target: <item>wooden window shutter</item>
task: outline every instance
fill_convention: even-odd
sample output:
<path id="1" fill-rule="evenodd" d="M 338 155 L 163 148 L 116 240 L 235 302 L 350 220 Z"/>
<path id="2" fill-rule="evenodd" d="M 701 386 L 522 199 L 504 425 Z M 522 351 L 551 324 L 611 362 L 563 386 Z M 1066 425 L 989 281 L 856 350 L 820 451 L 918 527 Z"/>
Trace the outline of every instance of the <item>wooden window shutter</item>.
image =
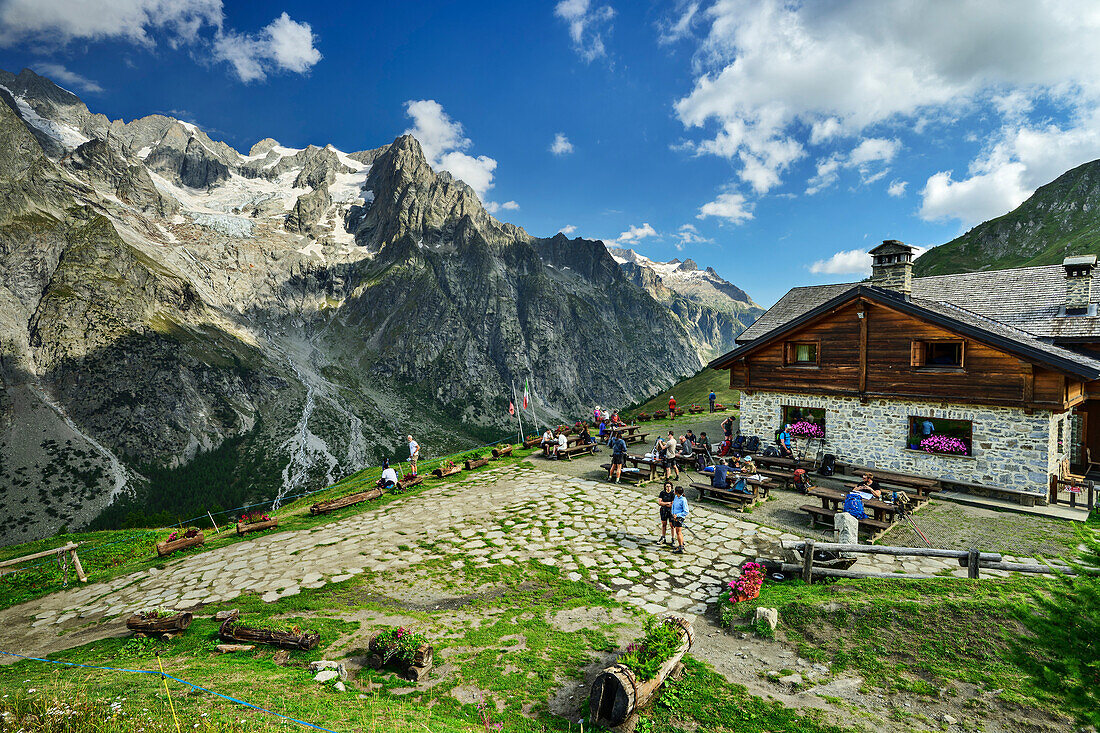
<path id="1" fill-rule="evenodd" d="M 966 345 L 966 341 L 962 341 L 960 344 L 959 363 L 959 368 L 965 368 Z"/>
<path id="2" fill-rule="evenodd" d="M 911 342 L 911 366 L 915 367 L 924 366 L 924 346 L 923 342 L 915 340 Z"/>
<path id="3" fill-rule="evenodd" d="M 784 364 L 790 364 L 794 363 L 794 343 L 787 341 L 784 346 L 785 350 L 784 355 Z"/>

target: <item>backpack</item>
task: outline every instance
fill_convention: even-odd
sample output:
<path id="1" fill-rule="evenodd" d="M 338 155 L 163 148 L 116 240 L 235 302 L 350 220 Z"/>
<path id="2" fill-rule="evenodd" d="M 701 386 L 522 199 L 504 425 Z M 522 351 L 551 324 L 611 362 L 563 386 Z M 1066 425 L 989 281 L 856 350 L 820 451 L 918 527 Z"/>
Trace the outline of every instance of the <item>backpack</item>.
<path id="1" fill-rule="evenodd" d="M 745 436 L 739 433 L 734 439 L 732 446 L 734 450 L 741 450 L 745 442 Z"/>
<path id="2" fill-rule="evenodd" d="M 826 476 L 834 475 L 835 471 L 835 466 L 836 456 L 833 454 L 824 454 L 821 464 L 817 472 L 819 475 Z"/>
<path id="3" fill-rule="evenodd" d="M 763 456 L 768 457 L 779 457 L 779 451 L 776 446 L 768 445 L 770 446 L 765 447 L 762 453 Z"/>
<path id="4" fill-rule="evenodd" d="M 745 452 L 752 454 L 759 452 L 761 439 L 757 436 L 753 435 L 748 438 L 744 445 Z"/>
<path id="5" fill-rule="evenodd" d="M 844 511 L 849 514 L 859 519 L 866 519 L 867 515 L 864 509 L 863 499 L 857 494 L 853 492 L 846 495 L 844 503 Z"/>

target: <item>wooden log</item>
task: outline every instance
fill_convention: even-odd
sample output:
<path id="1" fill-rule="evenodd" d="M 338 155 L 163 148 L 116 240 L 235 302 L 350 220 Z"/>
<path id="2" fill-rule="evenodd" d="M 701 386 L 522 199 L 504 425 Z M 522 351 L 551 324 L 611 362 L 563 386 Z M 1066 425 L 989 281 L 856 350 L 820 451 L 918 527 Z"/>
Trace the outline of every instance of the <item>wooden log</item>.
<path id="1" fill-rule="evenodd" d="M 967 560 L 968 574 L 968 578 L 975 579 L 979 578 L 979 552 L 975 549 L 971 548 L 968 552 Z"/>
<path id="2" fill-rule="evenodd" d="M 254 650 L 256 645 L 248 644 L 220 644 L 215 647 L 217 651 L 224 654 L 229 653 L 245 652 Z"/>
<path id="3" fill-rule="evenodd" d="M 919 574 L 897 573 L 878 573 L 819 567 L 815 566 L 812 571 L 814 576 L 828 577 L 851 578 L 861 579 L 866 578 L 891 579 L 934 579 L 941 576 Z M 800 563 L 782 563 L 778 566 L 782 572 L 792 574 L 801 574 L 804 566 Z"/>
<path id="4" fill-rule="evenodd" d="M 802 580 L 809 585 L 812 581 L 814 545 L 814 540 L 807 540 L 804 546 L 803 555 Z"/>
<path id="5" fill-rule="evenodd" d="M 492 454 L 494 459 L 498 459 L 504 456 L 512 455 L 513 451 L 513 445 L 507 445 L 507 446 L 495 448 L 492 449 Z"/>
<path id="6" fill-rule="evenodd" d="M 542 439 L 540 434 L 535 436 L 528 436 L 523 442 L 523 447 L 528 449 L 540 444 Z"/>
<path id="7" fill-rule="evenodd" d="M 263 643 L 286 649 L 296 649 L 306 651 L 314 649 L 319 644 L 319 632 L 304 631 L 297 633 L 290 631 L 279 631 L 268 629 L 247 627 L 238 624 L 236 619 L 228 619 L 219 627 L 219 637 L 222 641 L 232 643 Z"/>
<path id="8" fill-rule="evenodd" d="M 127 619 L 126 625 L 130 630 L 147 635 L 158 635 L 166 633 L 177 633 L 187 629 L 194 617 L 190 612 L 181 612 L 168 616 L 147 617 L 143 614 L 134 614 Z"/>
<path id="9" fill-rule="evenodd" d="M 80 581 L 86 583 L 88 579 L 77 553 L 75 546 L 70 551 L 71 557 L 74 569 Z"/>
<path id="10" fill-rule="evenodd" d="M 177 551 L 203 545 L 205 537 L 201 530 L 195 537 L 185 537 L 172 541 L 163 541 L 156 544 L 156 549 L 159 556 L 163 557 L 171 554 Z"/>
<path id="11" fill-rule="evenodd" d="M 888 546 L 819 542 L 814 545 L 815 550 L 901 556 L 955 558 L 967 558 L 968 551 L 933 548 L 917 548 Z M 801 540 L 797 541 L 783 540 L 780 545 L 785 549 L 802 550 L 807 543 Z M 979 554 L 982 562 L 1001 562 L 1002 556 L 998 553 L 983 553 Z"/>
<path id="12" fill-rule="evenodd" d="M 673 654 L 662 665 L 652 680 L 639 681 L 628 666 L 617 663 L 603 670 L 593 682 L 590 697 L 590 720 L 595 724 L 620 725 L 634 712 L 648 704 L 691 646 L 694 639 L 694 633 L 690 623 L 681 618 L 673 617 L 672 621 L 680 627 L 681 643 Z"/>
<path id="13" fill-rule="evenodd" d="M 313 504 L 310 508 L 310 514 L 317 515 L 325 514 L 340 509 L 378 498 L 383 494 L 382 490 L 378 488 L 371 489 L 358 492 L 334 499 Z"/>
<path id="14" fill-rule="evenodd" d="M 244 535 L 249 533 L 262 531 L 273 528 L 278 527 L 278 518 L 273 518 L 267 521 L 247 523 L 243 522 L 237 522 L 236 529 L 238 535 Z"/>
<path id="15" fill-rule="evenodd" d="M 448 468 L 440 467 L 433 470 L 432 473 L 436 478 L 441 479 L 461 472 L 462 468 L 456 465 Z"/>
<path id="16" fill-rule="evenodd" d="M 240 613 L 239 609 L 232 609 L 227 611 L 220 611 L 215 614 L 213 618 L 220 623 L 230 619 L 235 619 L 239 617 Z"/>
<path id="17" fill-rule="evenodd" d="M 407 680 L 415 682 L 419 682 L 426 679 L 433 667 L 431 662 L 426 665 L 407 665 L 403 675 Z"/>
<path id="18" fill-rule="evenodd" d="M 381 642 L 378 633 L 370 638 L 368 645 L 368 649 L 371 653 L 368 659 L 369 666 L 378 670 L 397 655 L 399 648 L 396 644 L 388 645 Z M 434 647 L 430 644 L 425 643 L 420 645 L 410 658 L 400 660 L 408 665 L 430 666 L 434 659 Z"/>
<path id="19" fill-rule="evenodd" d="M 1087 575 L 1100 575 L 1100 568 L 1079 567 L 1075 568 L 1070 566 L 1027 563 L 993 562 L 980 562 L 981 569 L 999 570 L 1017 572 L 1047 574 L 1061 573 L 1071 575 L 1075 575 L 1081 572 Z M 968 558 L 959 558 L 959 566 L 968 567 Z"/>
<path id="20" fill-rule="evenodd" d="M 464 462 L 465 470 L 472 470 L 481 467 L 485 465 L 489 462 L 489 458 L 481 458 L 477 459 L 469 459 Z"/>

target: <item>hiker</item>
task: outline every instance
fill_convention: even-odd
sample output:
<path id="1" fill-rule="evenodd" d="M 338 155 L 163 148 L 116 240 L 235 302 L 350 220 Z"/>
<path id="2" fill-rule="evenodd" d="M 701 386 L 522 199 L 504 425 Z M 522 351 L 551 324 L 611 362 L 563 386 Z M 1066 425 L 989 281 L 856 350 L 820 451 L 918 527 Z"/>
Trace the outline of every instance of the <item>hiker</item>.
<path id="1" fill-rule="evenodd" d="M 381 476 L 377 483 L 378 487 L 384 490 L 392 489 L 398 485 L 398 477 L 396 471 L 390 465 L 388 459 L 383 459 L 382 470 Z"/>
<path id="2" fill-rule="evenodd" d="M 598 432 L 599 442 L 603 444 L 607 443 L 608 436 L 607 433 L 607 425 L 605 421 L 601 420 L 598 426 Z"/>
<path id="3" fill-rule="evenodd" d="M 780 455 L 785 458 L 793 459 L 794 455 L 791 446 L 791 437 L 789 431 L 791 425 L 785 425 L 777 435 L 776 440 Z"/>
<path id="4" fill-rule="evenodd" d="M 661 536 L 656 542 L 664 544 L 668 526 L 672 516 L 671 511 L 672 503 L 675 497 L 674 487 L 672 481 L 666 479 L 658 496 L 658 501 L 661 526 Z M 675 543 L 675 537 L 673 532 L 673 537 L 669 542 L 670 546 Z"/>
<path id="5" fill-rule="evenodd" d="M 715 465 L 713 473 L 711 477 L 711 484 L 713 488 L 728 489 L 728 480 L 729 464 L 728 459 L 718 459 Z"/>
<path id="6" fill-rule="evenodd" d="M 815 488 L 809 478 L 809 476 L 805 469 L 799 468 L 794 470 L 792 482 L 795 489 L 804 494 L 808 493 L 809 490 Z"/>
<path id="7" fill-rule="evenodd" d="M 734 420 L 732 415 L 726 418 L 721 424 L 723 431 L 724 435 L 728 438 L 732 439 L 733 430 L 734 424 Z"/>
<path id="8" fill-rule="evenodd" d="M 671 511 L 671 521 L 673 533 L 673 541 L 679 545 L 675 551 L 678 554 L 683 554 L 685 549 L 682 529 L 687 518 L 688 514 L 688 505 L 684 495 L 684 491 L 682 487 L 675 487 L 675 497 L 672 502 Z"/>
<path id="9" fill-rule="evenodd" d="M 568 437 L 563 430 L 558 436 L 554 452 L 554 457 L 560 460 L 563 456 L 562 452 L 568 448 Z"/>
<path id="10" fill-rule="evenodd" d="M 553 431 L 548 427 L 543 433 L 540 444 L 543 450 L 543 455 L 548 458 L 550 457 L 552 448 L 556 442 L 556 439 Z"/>
<path id="11" fill-rule="evenodd" d="M 689 459 L 694 459 L 694 444 L 687 434 L 680 437 L 679 453 L 682 458 Z"/>
<path id="12" fill-rule="evenodd" d="M 715 392 L 712 390 L 709 394 L 709 404 L 711 413 L 715 412 L 716 396 Z"/>
<path id="13" fill-rule="evenodd" d="M 594 423 L 599 423 L 602 415 L 600 406 L 596 405 L 593 412 L 594 419 Z"/>
<path id="14" fill-rule="evenodd" d="M 669 431 L 668 435 L 665 441 L 665 449 L 664 453 L 665 463 L 665 478 L 668 479 L 671 472 L 675 473 L 676 480 L 679 480 L 679 472 L 676 458 L 678 451 L 678 443 L 672 431 Z"/>
<path id="15" fill-rule="evenodd" d="M 676 400 L 674 396 L 670 396 L 668 404 L 669 412 L 670 414 L 674 412 L 676 408 Z"/>
<path id="16" fill-rule="evenodd" d="M 869 473 L 864 473 L 861 477 L 862 481 L 852 489 L 852 492 L 860 495 L 864 500 L 875 499 L 880 499 L 882 495 L 882 491 L 881 487 L 875 479 L 873 474 Z"/>
<path id="17" fill-rule="evenodd" d="M 411 466 L 411 471 L 414 475 L 417 474 L 417 464 L 420 454 L 420 445 L 412 438 L 414 437 L 408 434 L 407 438 L 410 457 L 409 458 L 409 462 Z"/>
<path id="18" fill-rule="evenodd" d="M 590 434 L 589 429 L 587 425 L 583 425 L 579 434 L 578 439 L 578 444 L 582 445 L 586 445 L 590 443 L 595 442 Z"/>
<path id="19" fill-rule="evenodd" d="M 692 449 L 694 450 L 697 444 L 697 439 L 692 429 L 688 429 L 684 437 L 692 444 Z"/>
<path id="20" fill-rule="evenodd" d="M 610 440 L 610 445 L 612 452 L 611 462 L 608 477 L 609 482 L 614 475 L 616 484 L 620 482 L 622 469 L 625 462 L 625 458 L 627 450 L 626 441 L 619 435 L 613 435 Z"/>
<path id="21" fill-rule="evenodd" d="M 702 471 L 708 466 L 712 464 L 711 448 L 707 436 L 705 432 L 701 432 L 698 440 L 695 445 L 696 467 L 698 471 Z"/>

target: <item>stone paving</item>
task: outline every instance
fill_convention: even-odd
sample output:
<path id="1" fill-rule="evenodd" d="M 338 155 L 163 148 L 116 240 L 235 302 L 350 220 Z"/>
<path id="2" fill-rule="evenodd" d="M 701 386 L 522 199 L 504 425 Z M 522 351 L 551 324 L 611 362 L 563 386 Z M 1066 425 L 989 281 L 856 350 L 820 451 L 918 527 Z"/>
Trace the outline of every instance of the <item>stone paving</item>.
<path id="1" fill-rule="evenodd" d="M 681 556 L 654 542 L 659 529 L 655 499 L 632 487 L 563 476 L 524 465 L 488 470 L 450 484 L 442 485 L 345 519 L 310 529 L 258 535 L 254 539 L 172 561 L 162 570 L 152 569 L 39 598 L 0 614 L 0 629 L 30 621 L 29 643 L 39 633 L 56 637 L 60 630 L 153 607 L 188 609 L 205 603 L 225 602 L 251 590 L 268 603 L 365 572 L 403 571 L 430 559 L 449 562 L 457 569 L 471 558 L 479 568 L 535 561 L 558 567 L 569 579 L 593 581 L 610 590 L 615 597 L 655 613 L 674 611 L 691 616 L 705 611 L 720 595 L 741 561 L 759 556 L 778 557 L 779 542 L 800 537 L 692 503 L 686 553 Z M 860 558 L 859 568 L 882 572 L 965 573 L 956 563 L 926 558 Z"/>

